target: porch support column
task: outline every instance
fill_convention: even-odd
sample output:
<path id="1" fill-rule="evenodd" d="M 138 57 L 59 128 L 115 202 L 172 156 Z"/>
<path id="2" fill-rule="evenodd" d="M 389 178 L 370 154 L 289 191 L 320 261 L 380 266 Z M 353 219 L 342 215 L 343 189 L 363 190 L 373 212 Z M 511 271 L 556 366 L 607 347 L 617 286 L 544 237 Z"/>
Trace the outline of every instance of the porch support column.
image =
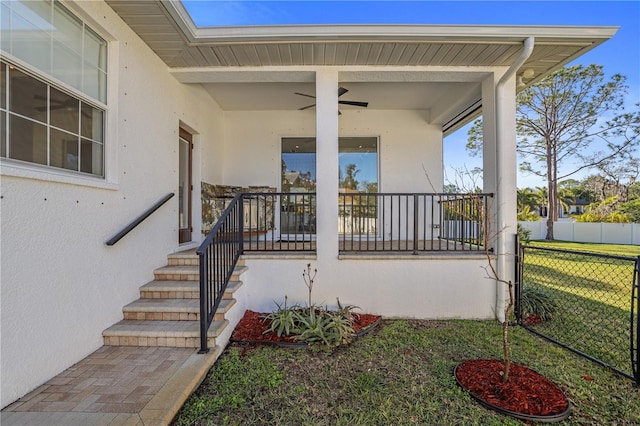
<path id="1" fill-rule="evenodd" d="M 497 177 L 496 184 L 497 226 L 495 230 L 497 234 L 495 247 L 497 276 L 500 280 L 515 283 L 515 259 L 516 249 L 515 245 L 517 229 L 517 155 L 516 142 L 516 73 L 533 52 L 535 41 L 534 37 L 528 37 L 524 42 L 521 54 L 501 77 L 495 88 L 496 172 Z M 502 322 L 510 320 L 504 316 L 506 303 L 509 297 L 507 284 L 497 282 L 496 317 Z"/>
<path id="2" fill-rule="evenodd" d="M 319 263 L 325 259 L 335 259 L 338 254 L 338 157 L 339 153 L 338 144 L 339 129 L 338 118 L 338 70 L 317 70 L 316 75 L 316 165 L 317 220 L 317 256 Z"/>
<path id="3" fill-rule="evenodd" d="M 495 205 L 496 227 L 491 230 L 495 235 L 496 271 L 500 280 L 509 281 L 515 284 L 515 235 L 517 231 L 517 163 L 516 140 L 516 76 L 512 75 L 498 92 L 496 99 L 496 177 Z M 509 297 L 507 284 L 498 282 L 497 287 L 496 315 L 499 321 L 504 322 L 506 303 Z"/>

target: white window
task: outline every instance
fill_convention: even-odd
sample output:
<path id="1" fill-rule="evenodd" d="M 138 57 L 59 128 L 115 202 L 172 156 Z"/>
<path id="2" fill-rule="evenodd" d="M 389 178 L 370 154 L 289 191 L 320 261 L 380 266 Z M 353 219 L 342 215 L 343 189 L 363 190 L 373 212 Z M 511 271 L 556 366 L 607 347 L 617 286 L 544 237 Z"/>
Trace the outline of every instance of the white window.
<path id="1" fill-rule="evenodd" d="M 104 177 L 104 154 L 107 71 L 107 43 L 57 1 L 19 1 L 1 2 L 2 29 L 0 35 L 3 57 L 0 63 L 0 131 L 1 157 L 53 167 Z"/>

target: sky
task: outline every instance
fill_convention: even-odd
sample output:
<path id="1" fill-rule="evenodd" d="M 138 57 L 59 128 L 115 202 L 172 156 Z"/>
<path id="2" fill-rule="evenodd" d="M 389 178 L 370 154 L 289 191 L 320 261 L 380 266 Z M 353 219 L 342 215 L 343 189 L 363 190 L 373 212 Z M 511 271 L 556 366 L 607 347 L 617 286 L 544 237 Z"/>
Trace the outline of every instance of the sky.
<path id="1" fill-rule="evenodd" d="M 373 1 L 369 0 L 321 1 L 278 1 L 262 0 L 256 1 L 182 0 L 198 27 L 215 26 L 322 24 L 454 24 L 505 25 L 558 25 L 615 26 L 620 28 L 613 38 L 568 65 L 578 65 L 599 64 L 604 66 L 604 72 L 608 76 L 618 73 L 626 76 L 629 88 L 626 104 L 629 108 L 640 101 L 640 1 L 419 1 Z M 444 164 L 447 178 L 452 181 L 454 177 L 454 169 L 480 167 L 482 159 L 470 157 L 465 148 L 468 125 L 446 138 L 444 150 Z M 533 187 L 545 185 L 544 179 L 531 175 L 527 176 L 519 172 L 518 187 Z M 578 179 L 586 175 L 573 176 Z"/>

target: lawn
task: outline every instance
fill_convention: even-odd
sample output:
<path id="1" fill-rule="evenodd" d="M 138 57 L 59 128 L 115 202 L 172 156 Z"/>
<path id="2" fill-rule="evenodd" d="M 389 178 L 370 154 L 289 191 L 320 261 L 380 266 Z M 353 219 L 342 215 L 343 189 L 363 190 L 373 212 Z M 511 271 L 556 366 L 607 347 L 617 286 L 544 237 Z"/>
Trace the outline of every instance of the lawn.
<path id="1" fill-rule="evenodd" d="M 534 327 L 539 331 L 574 348 L 597 358 L 631 375 L 631 368 L 629 339 L 630 327 L 630 307 L 634 264 L 633 257 L 640 254 L 640 247 L 621 245 L 534 241 L 525 249 L 523 287 L 538 289 L 553 298 L 558 307 L 557 313 L 552 320 Z M 609 255 L 628 257 L 632 260 L 590 256 L 580 254 L 541 250 L 537 247 L 586 252 L 597 252 Z"/>
<path id="2" fill-rule="evenodd" d="M 640 256 L 640 246 L 636 245 L 606 244 L 557 241 L 535 240 L 530 243 L 537 246 L 552 248 L 567 250 L 574 250 L 591 252 L 614 255 L 635 257 Z"/>
<path id="3" fill-rule="evenodd" d="M 174 425 L 434 425 L 450 424 L 479 425 L 522 424 L 487 410 L 472 400 L 457 384 L 453 376 L 453 369 L 459 362 L 472 358 L 500 358 L 500 327 L 496 322 L 459 320 L 448 321 L 385 320 L 375 331 L 351 344 L 331 352 L 309 349 L 254 348 L 231 344 L 214 366 L 201 386 L 190 398 L 174 420 Z M 545 375 L 564 389 L 573 406 L 573 414 L 564 424 L 610 424 L 625 425 L 640 424 L 640 390 L 629 380 L 572 353 L 536 337 L 520 327 L 511 327 L 512 359 Z"/>

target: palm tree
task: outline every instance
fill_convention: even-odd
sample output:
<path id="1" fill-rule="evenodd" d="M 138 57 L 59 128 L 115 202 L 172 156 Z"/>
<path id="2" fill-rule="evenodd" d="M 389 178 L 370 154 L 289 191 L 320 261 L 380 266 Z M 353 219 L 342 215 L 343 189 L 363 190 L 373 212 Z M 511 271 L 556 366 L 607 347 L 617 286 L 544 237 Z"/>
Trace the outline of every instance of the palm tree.
<path id="1" fill-rule="evenodd" d="M 548 212 L 549 199 L 548 194 L 548 187 L 536 187 L 537 208 L 539 208 L 540 214 L 542 216 L 547 216 Z"/>
<path id="2" fill-rule="evenodd" d="M 558 201 L 562 209 L 568 213 L 570 210 L 571 205 L 575 204 L 576 200 L 576 196 L 573 190 L 570 188 L 563 187 L 565 188 L 558 188 Z"/>
<path id="3" fill-rule="evenodd" d="M 518 212 L 523 211 L 527 206 L 531 211 L 537 207 L 536 193 L 532 189 L 527 187 L 528 188 L 518 189 L 517 192 L 517 208 Z"/>

